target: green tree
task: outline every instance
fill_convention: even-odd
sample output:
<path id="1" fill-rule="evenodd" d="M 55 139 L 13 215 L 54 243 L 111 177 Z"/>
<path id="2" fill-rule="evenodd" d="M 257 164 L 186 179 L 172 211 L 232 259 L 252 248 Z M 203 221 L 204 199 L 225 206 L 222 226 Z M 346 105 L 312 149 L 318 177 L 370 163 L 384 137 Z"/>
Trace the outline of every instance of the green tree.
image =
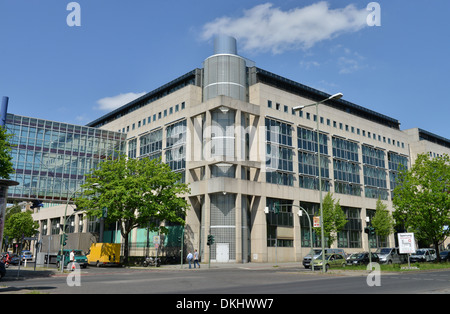
<path id="1" fill-rule="evenodd" d="M 0 127 L 0 178 L 6 179 L 10 179 L 10 174 L 14 173 L 13 165 L 12 162 L 12 158 L 10 154 L 12 147 L 12 146 L 9 141 L 12 136 L 11 134 L 7 134 L 7 132 L 6 128 L 2 127 Z"/>
<path id="2" fill-rule="evenodd" d="M 394 220 L 390 212 L 386 209 L 387 205 L 383 203 L 379 198 L 376 204 L 376 211 L 374 216 L 371 220 L 371 223 L 374 228 L 377 235 L 382 237 L 386 237 L 393 233 L 395 224 Z"/>
<path id="3" fill-rule="evenodd" d="M 160 222 L 168 221 L 184 225 L 184 220 L 188 206 L 187 200 L 182 197 L 189 192 L 188 185 L 180 182 L 181 174 L 173 172 L 167 164 L 161 163 L 160 159 L 127 159 L 124 155 L 119 158 L 102 162 L 91 174 L 86 175 L 86 183 L 82 186 L 84 190 L 82 196 L 75 200 L 77 207 L 85 209 L 88 216 L 104 217 L 106 211 L 106 223 L 118 222 L 124 245 L 124 264 L 128 263 L 128 241 L 130 232 L 137 227 L 149 227 L 150 231 L 159 231 L 167 234 L 167 228 L 160 226 Z"/>
<path id="4" fill-rule="evenodd" d="M 331 247 L 332 243 L 337 239 L 337 233 L 342 230 L 345 226 L 347 222 L 346 216 L 341 207 L 338 199 L 337 203 L 333 198 L 332 195 L 329 191 L 322 201 L 323 215 L 324 235 L 327 240 L 328 247 Z M 319 226 L 319 228 L 314 228 L 316 234 L 320 234 L 321 230 Z"/>
<path id="5" fill-rule="evenodd" d="M 11 214 L 5 222 L 4 235 L 9 237 L 10 241 L 14 239 L 18 242 L 24 237 L 30 237 L 34 236 L 38 232 L 39 224 L 38 222 L 33 220 L 32 215 L 30 211 L 26 211 L 24 212 L 20 212 Z"/>
<path id="6" fill-rule="evenodd" d="M 450 225 L 450 158 L 445 153 L 442 157 L 430 158 L 428 154 L 419 154 L 415 163 L 410 170 L 402 171 L 398 178 L 397 185 L 393 192 L 394 194 L 393 203 L 396 209 L 393 215 L 398 225 L 411 232 L 415 233 L 416 238 L 433 244 L 438 254 L 439 252 L 439 246 L 450 234 L 450 230 L 445 227 Z M 438 260 L 440 260 L 439 253 Z"/>

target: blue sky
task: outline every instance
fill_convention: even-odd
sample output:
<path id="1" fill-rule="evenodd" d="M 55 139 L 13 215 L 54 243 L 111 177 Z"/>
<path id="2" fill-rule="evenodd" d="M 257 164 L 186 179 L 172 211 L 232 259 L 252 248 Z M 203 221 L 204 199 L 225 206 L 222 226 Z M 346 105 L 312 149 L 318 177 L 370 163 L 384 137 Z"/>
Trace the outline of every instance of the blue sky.
<path id="1" fill-rule="evenodd" d="M 17 114 L 83 125 L 94 120 L 128 100 L 150 91 L 202 65 L 202 61 L 213 52 L 212 36 L 220 31 L 238 38 L 238 53 L 254 61 L 258 67 L 331 94 L 342 91 L 344 99 L 399 120 L 403 129 L 418 127 L 450 139 L 450 98 L 445 96 L 450 90 L 450 0 L 416 1 L 380 0 L 381 26 L 368 27 L 366 17 L 370 13 L 366 8 L 371 1 L 349 0 L 319 1 L 286 0 L 282 1 L 230 0 L 167 0 L 163 1 L 141 0 L 79 0 L 81 26 L 68 27 L 66 20 L 71 11 L 66 8 L 70 0 L 0 0 L 0 96 L 10 96 L 9 112 Z"/>

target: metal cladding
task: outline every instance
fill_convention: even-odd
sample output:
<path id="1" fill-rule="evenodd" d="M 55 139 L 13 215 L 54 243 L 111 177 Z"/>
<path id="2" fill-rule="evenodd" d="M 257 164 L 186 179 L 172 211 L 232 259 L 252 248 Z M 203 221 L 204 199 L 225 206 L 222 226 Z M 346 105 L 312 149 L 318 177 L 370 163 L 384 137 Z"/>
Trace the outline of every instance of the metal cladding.
<path id="1" fill-rule="evenodd" d="M 223 35 L 219 35 L 221 36 L 216 36 L 214 40 L 214 54 L 232 54 L 237 55 L 237 46 L 236 39 L 232 37 Z"/>
<path id="2" fill-rule="evenodd" d="M 5 126 L 6 122 L 6 118 L 8 106 L 9 98 L 5 96 L 3 96 L 1 105 L 0 110 L 0 126 Z"/>
<path id="3" fill-rule="evenodd" d="M 227 36 L 219 36 L 215 38 L 215 54 L 208 58 L 204 62 L 204 86 L 203 101 L 222 95 L 228 96 L 239 100 L 246 101 L 247 96 L 246 71 L 246 60 L 243 58 L 237 55 L 236 40 L 235 38 Z"/>

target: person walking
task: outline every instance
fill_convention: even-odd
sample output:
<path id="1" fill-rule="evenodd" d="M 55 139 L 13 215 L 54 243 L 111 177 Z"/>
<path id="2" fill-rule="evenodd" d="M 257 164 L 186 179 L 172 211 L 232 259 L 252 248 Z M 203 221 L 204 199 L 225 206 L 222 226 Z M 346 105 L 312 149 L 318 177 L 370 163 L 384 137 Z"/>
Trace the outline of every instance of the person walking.
<path id="1" fill-rule="evenodd" d="M 192 253 L 189 251 L 187 256 L 187 260 L 189 264 L 189 269 L 191 269 L 191 264 L 193 257 Z"/>
<path id="2" fill-rule="evenodd" d="M 196 249 L 195 251 L 194 249 L 194 268 L 196 268 L 196 263 L 200 269 L 199 258 L 199 254 Z"/>

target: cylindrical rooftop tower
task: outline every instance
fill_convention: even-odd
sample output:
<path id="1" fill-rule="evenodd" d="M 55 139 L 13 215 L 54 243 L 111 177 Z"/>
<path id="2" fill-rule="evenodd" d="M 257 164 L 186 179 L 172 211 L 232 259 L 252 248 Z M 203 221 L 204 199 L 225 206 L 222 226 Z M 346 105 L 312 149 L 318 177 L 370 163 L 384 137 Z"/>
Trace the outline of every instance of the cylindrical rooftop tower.
<path id="1" fill-rule="evenodd" d="M 223 35 L 219 35 L 214 38 L 214 54 L 230 54 L 237 55 L 237 43 L 235 38 L 233 37 Z"/>
<path id="2" fill-rule="evenodd" d="M 214 53 L 216 53 L 204 61 L 204 78 L 203 101 L 214 98 L 220 95 L 228 96 L 238 100 L 246 101 L 246 60 L 243 58 L 237 55 L 237 50 L 236 39 L 232 37 L 223 35 L 219 35 L 214 40 Z"/>

